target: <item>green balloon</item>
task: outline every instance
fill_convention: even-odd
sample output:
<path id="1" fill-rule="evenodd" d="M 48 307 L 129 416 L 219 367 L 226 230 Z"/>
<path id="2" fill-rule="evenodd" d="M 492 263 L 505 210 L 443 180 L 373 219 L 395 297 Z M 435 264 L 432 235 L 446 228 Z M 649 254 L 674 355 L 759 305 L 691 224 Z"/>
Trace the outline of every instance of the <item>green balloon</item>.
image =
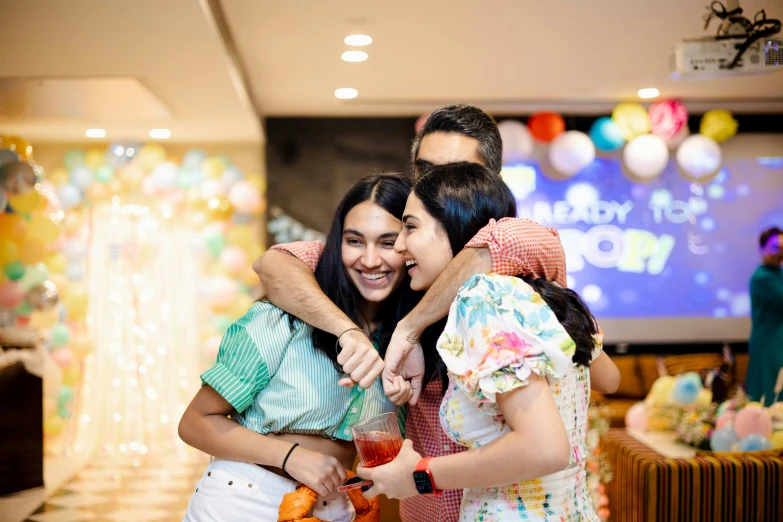
<path id="1" fill-rule="evenodd" d="M 23 276 L 19 281 L 19 283 L 25 291 L 29 291 L 32 288 L 42 283 L 48 279 L 48 267 L 43 263 L 36 263 L 38 264 L 28 266 Z"/>
<path id="2" fill-rule="evenodd" d="M 64 419 L 68 419 L 70 416 L 70 411 L 68 407 L 63 405 L 59 405 L 61 406 L 58 406 L 58 410 L 57 414 L 60 418 Z"/>
<path id="3" fill-rule="evenodd" d="M 59 323 L 52 328 L 51 333 L 51 342 L 54 347 L 59 347 L 67 345 L 71 338 L 71 331 L 69 327 L 65 324 Z"/>
<path id="4" fill-rule="evenodd" d="M 65 406 L 70 403 L 73 397 L 73 390 L 68 386 L 61 386 L 58 395 L 58 405 L 61 407 Z"/>
<path id="5" fill-rule="evenodd" d="M 27 301 L 23 301 L 21 304 L 16 307 L 15 311 L 19 316 L 26 317 L 32 313 L 33 309 L 31 305 Z"/>
<path id="6" fill-rule="evenodd" d="M 210 253 L 214 259 L 218 259 L 222 251 L 225 247 L 226 243 L 225 239 L 222 234 L 218 233 L 208 235 L 205 239 L 205 243 Z"/>
<path id="7" fill-rule="evenodd" d="M 85 153 L 83 150 L 75 149 L 71 149 L 65 153 L 63 161 L 64 166 L 69 170 L 84 164 L 85 157 Z"/>
<path id="8" fill-rule="evenodd" d="M 111 180 L 114 176 L 114 168 L 108 165 L 104 165 L 97 169 L 95 176 L 97 180 L 102 183 L 106 183 Z"/>
<path id="9" fill-rule="evenodd" d="M 4 267 L 4 272 L 9 280 L 16 281 L 20 279 L 24 276 L 26 269 L 25 265 L 19 261 L 15 261 L 8 264 Z"/>
<path id="10" fill-rule="evenodd" d="M 220 334 L 224 334 L 232 323 L 231 317 L 224 315 L 218 315 L 213 318 L 213 324 Z"/>

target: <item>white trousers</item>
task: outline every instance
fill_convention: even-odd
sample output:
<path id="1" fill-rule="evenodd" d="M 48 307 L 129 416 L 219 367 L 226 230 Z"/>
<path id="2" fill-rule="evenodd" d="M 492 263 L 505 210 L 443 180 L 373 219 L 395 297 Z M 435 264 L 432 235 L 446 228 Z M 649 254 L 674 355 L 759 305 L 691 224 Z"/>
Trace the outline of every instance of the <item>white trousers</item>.
<path id="1" fill-rule="evenodd" d="M 299 484 L 294 481 L 279 476 L 253 464 L 216 459 L 209 464 L 189 503 L 183 522 L 234 522 L 246 520 L 256 522 L 276 522 L 278 518 L 278 510 L 284 495 L 296 490 Z M 354 518 L 355 512 L 347 494 L 336 493 L 327 499 L 319 497 L 311 516 L 332 522 L 351 522 Z"/>

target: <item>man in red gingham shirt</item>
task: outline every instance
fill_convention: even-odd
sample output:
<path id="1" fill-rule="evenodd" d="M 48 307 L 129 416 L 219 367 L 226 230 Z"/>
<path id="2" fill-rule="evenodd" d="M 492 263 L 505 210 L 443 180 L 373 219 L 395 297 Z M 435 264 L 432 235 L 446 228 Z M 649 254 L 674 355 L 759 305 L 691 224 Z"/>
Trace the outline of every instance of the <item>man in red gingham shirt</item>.
<path id="1" fill-rule="evenodd" d="M 562 286 L 566 286 L 566 270 L 563 262 L 550 264 L 529 260 L 550 259 L 564 259 L 563 255 L 549 256 L 548 252 L 563 251 L 556 231 L 545 228 L 530 220 L 505 218 L 497 222 L 493 220 L 469 242 L 466 249 L 458 255 L 435 282 L 433 287 L 442 286 L 438 295 L 430 289 L 415 310 L 423 321 L 435 322 L 448 314 L 449 307 L 461 285 L 474 273 L 491 272 L 507 275 L 526 275 L 558 282 Z M 254 268 L 261 278 L 269 298 L 277 306 L 315 326 L 338 335 L 353 325 L 320 290 L 313 275 L 323 250 L 321 242 L 299 242 L 276 246 L 254 263 Z M 433 112 L 414 141 L 412 155 L 415 167 L 464 161 L 482 164 L 499 175 L 502 164 L 502 144 L 496 124 L 489 116 L 478 108 L 460 105 L 446 107 Z M 406 419 L 406 436 L 413 441 L 415 450 L 421 454 L 434 457 L 457 453 L 466 449 L 452 442 L 441 428 L 439 410 L 443 395 L 440 379 L 435 378 L 421 392 L 417 404 L 409 406 Z M 403 522 L 457 522 L 463 490 L 450 490 L 437 497 L 420 496 L 400 501 L 400 515 Z M 292 255 L 305 263 L 293 260 Z"/>

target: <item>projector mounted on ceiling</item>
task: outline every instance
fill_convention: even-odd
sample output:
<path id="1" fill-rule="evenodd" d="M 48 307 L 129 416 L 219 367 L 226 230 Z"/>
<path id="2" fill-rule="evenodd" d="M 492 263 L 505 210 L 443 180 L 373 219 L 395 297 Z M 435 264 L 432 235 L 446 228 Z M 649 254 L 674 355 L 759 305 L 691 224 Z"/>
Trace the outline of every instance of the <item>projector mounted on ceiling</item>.
<path id="1" fill-rule="evenodd" d="M 717 18 L 722 21 L 715 36 L 683 41 L 675 47 L 670 59 L 671 77 L 676 79 L 693 78 L 715 78 L 742 75 L 769 73 L 783 70 L 783 40 L 770 38 L 781 31 L 781 22 L 776 19 L 768 19 L 764 10 L 757 13 L 753 21 L 742 16 L 742 10 L 736 1 L 726 2 L 731 10 L 718 1 L 712 2 L 705 17 L 705 30 L 713 19 Z"/>

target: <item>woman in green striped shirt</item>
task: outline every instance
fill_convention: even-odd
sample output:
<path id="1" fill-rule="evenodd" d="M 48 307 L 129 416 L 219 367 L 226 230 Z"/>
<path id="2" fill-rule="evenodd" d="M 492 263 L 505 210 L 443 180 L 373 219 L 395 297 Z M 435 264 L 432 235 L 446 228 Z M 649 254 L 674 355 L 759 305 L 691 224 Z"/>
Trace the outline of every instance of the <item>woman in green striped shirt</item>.
<path id="1" fill-rule="evenodd" d="M 184 442 L 215 457 L 196 488 L 184 520 L 277 520 L 277 511 L 284 494 L 294 491 L 299 484 L 307 485 L 321 496 L 312 515 L 335 522 L 352 520 L 353 510 L 346 496 L 335 492 L 356 457 L 350 429 L 351 424 L 397 408 L 385 395 L 379 378 L 367 388 L 347 385 L 337 362 L 337 338 L 300 321 L 266 301 L 260 301 L 228 329 L 221 343 L 216 364 L 202 375 L 203 385 L 180 420 L 179 433 Z M 364 358 L 362 364 L 380 364 L 395 324 L 406 307 L 400 305 L 410 291 L 402 257 L 394 251 L 394 243 L 403 226 L 400 220 L 411 187 L 408 182 L 397 176 L 381 175 L 363 179 L 346 194 L 335 214 L 316 276 L 323 292 L 372 338 L 378 353 Z"/>

